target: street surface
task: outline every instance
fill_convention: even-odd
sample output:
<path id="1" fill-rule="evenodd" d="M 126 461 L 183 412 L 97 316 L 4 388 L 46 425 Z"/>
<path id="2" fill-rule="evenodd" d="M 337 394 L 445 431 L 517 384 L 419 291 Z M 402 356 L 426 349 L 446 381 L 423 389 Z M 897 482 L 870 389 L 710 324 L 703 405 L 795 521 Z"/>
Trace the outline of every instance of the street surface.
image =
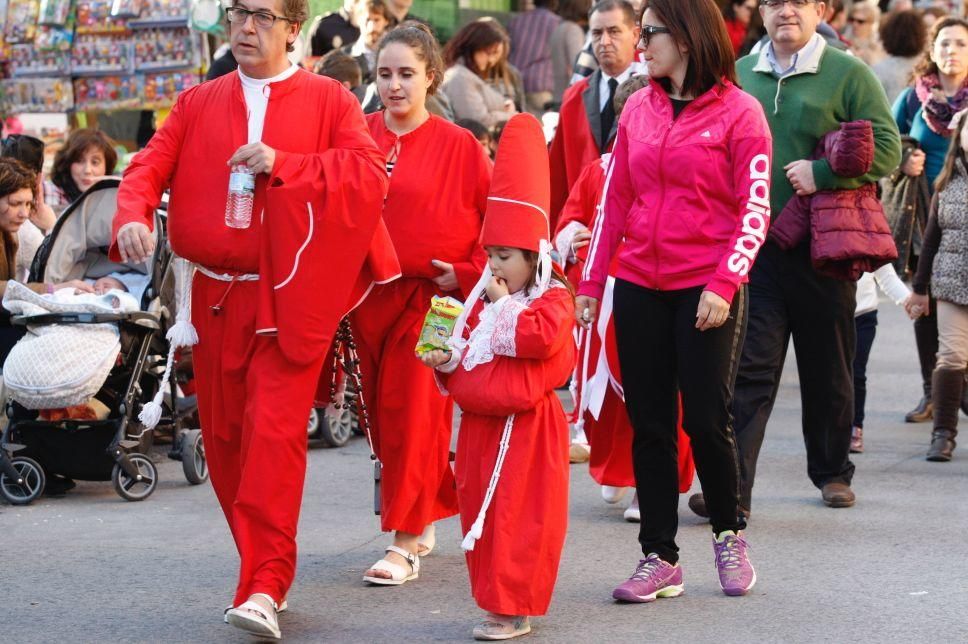
<path id="1" fill-rule="evenodd" d="M 533 632 L 524 642 L 833 642 L 968 642 L 968 439 L 962 440 L 950 464 L 927 463 L 924 458 L 931 426 L 903 424 L 903 414 L 916 402 L 920 388 L 912 328 L 900 310 L 882 300 L 879 327 L 869 368 L 866 452 L 855 457 L 857 505 L 850 509 L 827 509 L 806 476 L 795 359 L 791 355 L 761 457 L 748 537 L 759 580 L 750 597 L 728 598 L 717 585 L 708 525 L 691 514 L 682 495 L 679 540 L 686 590 L 682 597 L 644 605 L 616 605 L 609 596 L 613 588 L 632 572 L 639 557 L 636 526 L 621 519 L 625 504 L 606 506 L 583 465 L 572 465 L 570 529 L 550 615 L 533 620 Z M 63 499 L 42 498 L 27 508 L 0 504 L 0 537 L 5 551 L 0 568 L 4 605 L 0 642 L 229 642 L 250 641 L 222 622 L 222 609 L 230 601 L 237 571 L 236 552 L 209 485 L 189 487 L 178 464 L 158 452 L 161 483 L 152 497 L 140 504 L 121 501 L 109 483 L 82 483 Z M 401 587 L 366 587 L 360 577 L 389 543 L 372 512 L 372 470 L 364 442 L 356 437 L 343 449 L 312 449 L 301 523 L 299 570 L 281 625 L 287 642 L 467 642 L 480 613 L 470 596 L 456 519 L 439 523 L 436 551 L 424 560 L 420 578 Z"/>

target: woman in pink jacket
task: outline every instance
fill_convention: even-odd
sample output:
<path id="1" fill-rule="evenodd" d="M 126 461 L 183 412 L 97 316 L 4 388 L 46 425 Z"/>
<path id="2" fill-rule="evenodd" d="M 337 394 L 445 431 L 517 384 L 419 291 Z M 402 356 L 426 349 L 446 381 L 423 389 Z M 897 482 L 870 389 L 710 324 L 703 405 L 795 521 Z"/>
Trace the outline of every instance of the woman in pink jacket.
<path id="1" fill-rule="evenodd" d="M 735 85 L 732 48 L 715 0 L 651 0 L 642 18 L 640 47 L 649 66 L 651 83 L 630 98 L 623 112 L 606 181 L 605 207 L 596 224 L 576 307 L 580 324 L 593 323 L 614 252 L 624 237 L 618 256 L 613 313 L 627 407 L 634 430 L 633 461 L 642 518 L 639 539 L 644 555 L 631 578 L 614 590 L 614 599 L 642 603 L 684 592 L 676 542 L 678 498 L 676 455 L 677 391 L 681 392 L 684 427 L 692 442 L 697 470 L 709 511 L 720 586 L 727 595 L 745 595 L 755 583 L 755 573 L 746 554 L 745 519 L 738 510 L 738 469 L 730 411 L 736 368 L 745 333 L 747 304 L 744 284 L 768 228 L 772 140 L 767 122 L 758 102 Z"/>

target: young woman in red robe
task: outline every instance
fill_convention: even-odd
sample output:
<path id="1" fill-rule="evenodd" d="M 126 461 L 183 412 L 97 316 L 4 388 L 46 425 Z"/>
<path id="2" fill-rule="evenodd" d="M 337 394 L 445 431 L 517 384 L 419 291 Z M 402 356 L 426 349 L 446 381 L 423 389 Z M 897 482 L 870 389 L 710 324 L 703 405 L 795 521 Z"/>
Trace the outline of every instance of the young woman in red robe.
<path id="1" fill-rule="evenodd" d="M 568 502 L 568 424 L 554 389 L 566 380 L 574 362 L 573 317 L 575 299 L 563 276 L 552 268 L 547 215 L 550 201 L 547 155 L 539 122 L 530 113 L 513 116 L 503 131 L 481 239 L 488 256 L 488 266 L 466 304 L 451 341 L 453 351 L 432 351 L 421 356 L 426 365 L 438 368 L 442 387 L 449 389 L 462 411 L 458 441 L 456 470 L 464 542 L 473 596 L 480 607 L 490 613 L 474 630 L 474 638 L 488 640 L 507 639 L 530 632 L 530 616 L 545 615 L 550 602 L 566 534 Z"/>
<path id="2" fill-rule="evenodd" d="M 381 585 L 399 585 L 418 576 L 419 556 L 428 554 L 434 548 L 433 522 L 458 513 L 454 477 L 449 462 L 453 402 L 439 392 L 432 374 L 412 357 L 424 316 L 434 295 L 451 295 L 462 299 L 474 284 L 484 264 L 484 256 L 477 244 L 490 180 L 491 164 L 477 140 L 467 131 L 427 112 L 426 96 L 435 92 L 442 79 L 442 65 L 437 43 L 425 26 L 409 22 L 384 36 L 377 57 L 377 86 L 386 109 L 368 116 L 369 131 L 386 157 L 390 184 L 383 215 L 401 264 L 402 278 L 376 287 L 350 318 L 358 341 L 363 379 L 371 421 L 373 449 L 381 464 L 381 518 L 383 530 L 396 532 L 385 556 L 363 575 L 366 582 Z"/>

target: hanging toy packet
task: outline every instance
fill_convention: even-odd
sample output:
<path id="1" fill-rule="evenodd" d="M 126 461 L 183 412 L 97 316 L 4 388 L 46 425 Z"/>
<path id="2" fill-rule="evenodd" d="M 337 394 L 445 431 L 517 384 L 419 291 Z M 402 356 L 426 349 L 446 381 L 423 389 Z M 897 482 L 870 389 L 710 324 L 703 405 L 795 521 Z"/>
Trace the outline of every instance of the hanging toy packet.
<path id="1" fill-rule="evenodd" d="M 431 302 L 431 306 L 425 318 L 415 350 L 418 355 L 422 355 L 430 351 L 436 350 L 451 351 L 448 342 L 453 332 L 457 319 L 463 310 L 463 303 L 451 297 L 443 297 L 433 296 Z"/>

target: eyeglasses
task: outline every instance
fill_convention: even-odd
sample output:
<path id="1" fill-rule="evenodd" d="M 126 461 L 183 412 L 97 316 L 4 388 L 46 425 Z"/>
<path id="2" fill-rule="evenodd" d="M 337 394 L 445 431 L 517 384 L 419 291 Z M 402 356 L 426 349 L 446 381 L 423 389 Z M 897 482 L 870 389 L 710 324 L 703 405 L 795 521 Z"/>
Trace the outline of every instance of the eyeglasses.
<path id="1" fill-rule="evenodd" d="M 871 21 L 869 20 L 857 17 L 852 16 L 848 18 L 848 22 L 855 24 L 865 24 Z"/>
<path id="2" fill-rule="evenodd" d="M 782 8 L 784 4 L 790 4 L 796 9 L 805 9 L 807 6 L 816 2 L 816 0 L 761 0 L 762 5 L 771 10 L 778 10 Z"/>
<path id="3" fill-rule="evenodd" d="M 267 30 L 273 27 L 276 21 L 281 20 L 292 23 L 292 21 L 282 16 L 277 16 L 268 12 L 260 11 L 251 11 L 243 8 L 235 7 L 230 7 L 225 10 L 227 19 L 230 24 L 242 25 L 246 22 L 247 18 L 251 16 L 256 27 L 263 30 Z"/>
<path id="4" fill-rule="evenodd" d="M 671 33 L 670 29 L 666 27 L 655 26 L 651 25 L 646 25 L 641 28 L 640 41 L 645 49 L 648 47 L 652 36 L 659 34 L 667 34 Z"/>

